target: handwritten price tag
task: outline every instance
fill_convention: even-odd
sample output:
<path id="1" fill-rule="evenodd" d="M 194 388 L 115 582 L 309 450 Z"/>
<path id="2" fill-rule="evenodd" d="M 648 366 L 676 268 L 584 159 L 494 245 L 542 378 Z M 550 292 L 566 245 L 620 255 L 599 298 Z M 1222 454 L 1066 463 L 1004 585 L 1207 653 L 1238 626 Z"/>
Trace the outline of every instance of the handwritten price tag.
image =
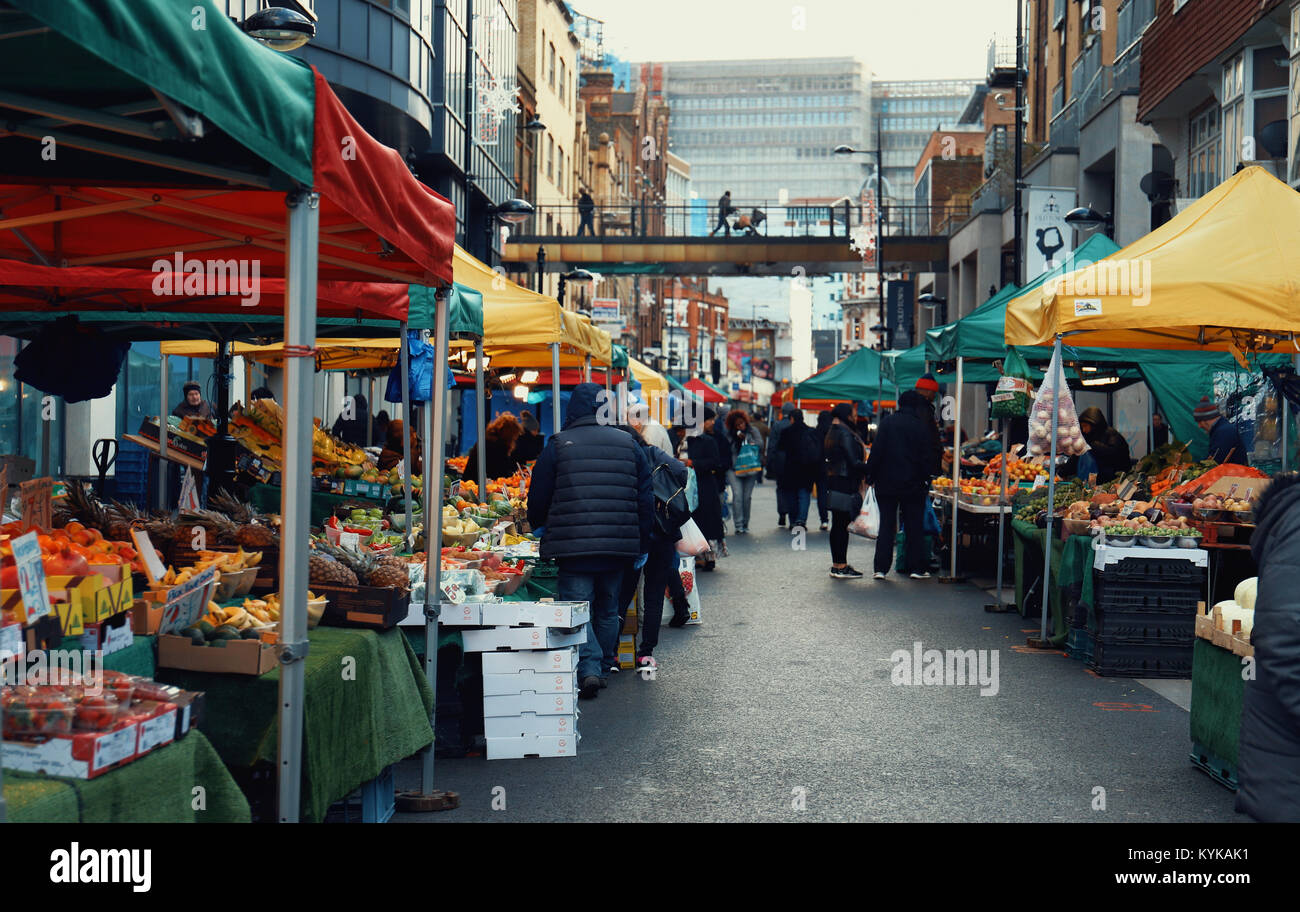
<path id="1" fill-rule="evenodd" d="M 172 589 L 164 609 L 159 628 L 159 634 L 172 634 L 194 623 L 203 612 L 210 598 L 215 580 L 215 568 L 210 567 L 183 584 Z"/>
<path id="2" fill-rule="evenodd" d="M 24 482 L 20 486 L 21 520 L 24 527 L 36 526 L 44 531 L 51 529 L 52 496 L 53 482 L 51 478 L 47 477 Z"/>
<path id="3" fill-rule="evenodd" d="M 35 532 L 30 532 L 12 540 L 11 544 L 16 564 L 20 595 L 24 605 L 28 622 L 44 617 L 50 613 L 51 607 L 39 543 Z"/>

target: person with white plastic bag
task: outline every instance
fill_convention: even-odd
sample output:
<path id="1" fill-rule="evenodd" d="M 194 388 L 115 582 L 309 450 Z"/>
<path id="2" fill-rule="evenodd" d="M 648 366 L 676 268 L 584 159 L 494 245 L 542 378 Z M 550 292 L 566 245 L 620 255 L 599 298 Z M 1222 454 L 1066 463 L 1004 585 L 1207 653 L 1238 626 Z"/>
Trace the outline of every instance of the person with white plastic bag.
<path id="1" fill-rule="evenodd" d="M 848 532 L 869 539 L 876 539 L 879 533 L 880 523 L 880 513 L 873 489 L 869 487 L 865 494 L 863 504 L 856 519 L 849 525 Z"/>

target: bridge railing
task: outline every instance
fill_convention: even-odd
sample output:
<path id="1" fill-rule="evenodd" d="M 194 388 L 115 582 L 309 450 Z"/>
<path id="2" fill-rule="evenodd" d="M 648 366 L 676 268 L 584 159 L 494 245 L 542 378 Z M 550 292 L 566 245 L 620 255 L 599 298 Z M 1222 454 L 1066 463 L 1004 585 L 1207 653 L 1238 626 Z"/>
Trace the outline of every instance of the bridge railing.
<path id="1" fill-rule="evenodd" d="M 846 200 L 835 204 L 778 204 L 737 200 L 731 212 L 721 219 L 716 203 L 698 202 L 671 205 L 646 203 L 598 205 L 586 210 L 577 204 L 540 205 L 528 220 L 512 228 L 511 241 L 532 238 L 562 238 L 623 239 L 631 237 L 672 238 L 835 237 L 848 239 L 851 233 L 865 224 L 873 234 L 877 223 L 874 210 Z M 938 235 L 946 233 L 942 227 L 958 215 L 956 206 L 886 205 L 881 212 L 885 235 Z"/>

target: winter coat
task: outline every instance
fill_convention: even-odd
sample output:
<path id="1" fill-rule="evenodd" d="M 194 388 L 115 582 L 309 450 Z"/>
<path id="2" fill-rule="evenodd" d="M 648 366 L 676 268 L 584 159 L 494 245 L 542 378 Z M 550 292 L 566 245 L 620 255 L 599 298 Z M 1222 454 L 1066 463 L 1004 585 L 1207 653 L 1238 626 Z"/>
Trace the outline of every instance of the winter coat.
<path id="1" fill-rule="evenodd" d="M 506 478 L 518 471 L 519 463 L 515 454 L 516 450 L 510 450 L 501 442 L 488 439 L 486 447 L 486 479 Z M 464 475 L 468 479 L 476 479 L 478 470 L 478 443 L 476 442 L 468 452 Z"/>
<path id="2" fill-rule="evenodd" d="M 719 457 L 722 463 L 722 475 L 725 480 L 725 473 L 733 468 L 734 464 L 733 453 L 725 426 L 721 420 L 716 420 L 714 425 L 713 436 L 718 445 Z"/>
<path id="3" fill-rule="evenodd" d="M 857 492 L 863 479 L 867 473 L 867 464 L 864 458 L 864 445 L 853 429 L 842 423 L 832 422 L 824 442 L 825 467 L 828 489 L 836 491 Z"/>
<path id="4" fill-rule="evenodd" d="M 766 477 L 770 479 L 777 479 L 781 477 L 784 459 L 784 452 L 781 445 L 782 434 L 792 423 L 790 418 L 783 417 L 772 426 L 767 439 L 767 448 L 765 461 L 766 471 Z"/>
<path id="5" fill-rule="evenodd" d="M 1109 425 L 1100 409 L 1091 406 L 1078 415 L 1079 422 L 1088 422 L 1091 426 L 1091 430 L 1086 439 L 1097 466 L 1097 483 L 1103 484 L 1113 479 L 1119 474 L 1130 471 L 1132 465 L 1127 442 L 1121 434 Z"/>
<path id="6" fill-rule="evenodd" d="M 1248 465 L 1248 459 L 1244 444 L 1234 425 L 1221 416 L 1209 430 L 1209 458 L 1213 459 L 1221 464 L 1226 463 Z"/>
<path id="7" fill-rule="evenodd" d="M 717 439 L 707 432 L 686 439 L 686 451 L 696 475 L 698 494 L 698 506 L 692 516 L 706 539 L 717 541 L 724 537 L 721 497 L 722 485 L 725 481 L 726 469 L 720 455 Z"/>
<path id="8" fill-rule="evenodd" d="M 1251 641 L 1255 652 L 1255 678 L 1245 681 L 1239 739 L 1237 809 L 1259 821 L 1300 823 L 1300 479 L 1290 475 L 1274 482 L 1261 498 L 1251 549 L 1260 573 Z"/>
<path id="9" fill-rule="evenodd" d="M 780 451 L 783 469 L 777 478 L 778 489 L 787 490 L 809 489 L 818 479 L 823 461 L 820 455 L 821 449 L 815 436 L 816 432 L 805 424 L 799 414 L 782 435 Z M 814 458 L 809 459 L 810 451 Z"/>
<path id="10" fill-rule="evenodd" d="M 544 447 L 544 440 L 541 435 L 525 430 L 515 443 L 510 455 L 514 462 L 522 466 L 537 459 Z"/>
<path id="11" fill-rule="evenodd" d="M 619 427 L 598 424 L 597 415 L 602 388 L 595 383 L 583 383 L 573 388 L 563 431 L 551 436 L 534 468 L 528 496 L 528 520 L 533 527 L 545 527 L 539 551 L 542 558 L 568 559 L 597 557 L 631 559 L 648 552 L 654 514 L 649 462 L 640 444 Z"/>
<path id="12" fill-rule="evenodd" d="M 907 390 L 898 399 L 898 410 L 884 419 L 879 425 L 868 462 L 867 480 L 882 492 L 893 495 L 905 494 L 925 489 L 932 478 L 940 474 L 942 450 L 931 404 L 915 390 Z"/>

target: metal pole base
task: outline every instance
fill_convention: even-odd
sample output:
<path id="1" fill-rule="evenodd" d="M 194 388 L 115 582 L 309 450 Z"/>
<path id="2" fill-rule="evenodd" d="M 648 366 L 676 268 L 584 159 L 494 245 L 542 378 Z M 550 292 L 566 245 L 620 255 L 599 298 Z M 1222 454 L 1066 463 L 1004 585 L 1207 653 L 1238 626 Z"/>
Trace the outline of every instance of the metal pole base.
<path id="1" fill-rule="evenodd" d="M 967 578 L 962 576 L 939 576 L 936 582 L 943 584 L 952 584 L 963 583 L 967 581 Z"/>
<path id="2" fill-rule="evenodd" d="M 986 603 L 983 607 L 986 612 L 993 613 L 1010 613 L 1018 611 L 1017 605 L 1010 603 L 1002 603 L 998 604 L 992 603 Z"/>
<path id="3" fill-rule="evenodd" d="M 1053 650 L 1059 650 L 1060 648 L 1052 643 L 1050 639 L 1045 639 L 1038 636 L 1029 636 L 1026 640 L 1027 647 L 1032 649 Z"/>
<path id="4" fill-rule="evenodd" d="M 458 792 L 436 791 L 427 794 L 414 790 L 404 790 L 396 792 L 395 799 L 395 810 L 404 813 L 419 813 L 451 810 L 460 807 L 460 798 Z"/>

